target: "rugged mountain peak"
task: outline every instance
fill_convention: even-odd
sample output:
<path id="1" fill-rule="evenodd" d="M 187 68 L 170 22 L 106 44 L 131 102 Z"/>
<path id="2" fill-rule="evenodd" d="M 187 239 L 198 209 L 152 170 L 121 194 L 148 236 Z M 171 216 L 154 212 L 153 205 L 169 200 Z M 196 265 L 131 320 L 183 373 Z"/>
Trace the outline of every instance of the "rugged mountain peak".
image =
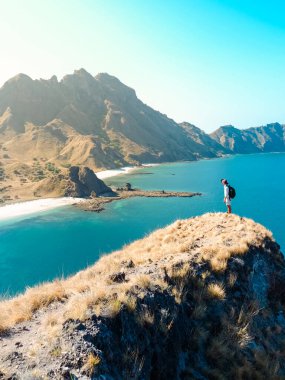
<path id="1" fill-rule="evenodd" d="M 113 92 L 117 92 L 118 90 L 118 94 L 123 93 L 127 93 L 132 97 L 136 98 L 136 94 L 135 90 L 128 86 L 127 86 L 120 81 L 117 77 L 109 75 L 110 74 L 104 73 L 99 73 L 95 78 L 97 81 L 105 86 L 110 90 Z"/>
<path id="2" fill-rule="evenodd" d="M 198 132 L 200 132 L 205 133 L 205 132 L 201 130 L 201 129 L 194 125 L 188 122 L 182 121 L 184 122 L 180 123 L 181 126 L 186 129 L 191 130 Z"/>
<path id="3" fill-rule="evenodd" d="M 108 83 L 114 82 L 122 84 L 122 82 L 120 82 L 118 78 L 107 73 L 99 73 L 94 77 L 99 81 Z"/>
<path id="4" fill-rule="evenodd" d="M 220 144 L 213 139 L 203 131 L 199 128 L 192 124 L 187 122 L 182 122 L 180 125 L 185 131 L 189 137 L 202 147 L 212 153 L 212 157 L 221 155 L 228 153 L 227 149 L 226 149 Z"/>
<path id="5" fill-rule="evenodd" d="M 10 135 L 18 135 L 15 139 L 5 147 L 6 165 L 13 165 L 17 160 L 23 161 L 32 167 L 34 158 L 42 157 L 40 151 L 44 151 L 42 155 L 60 169 L 66 172 L 65 168 L 75 165 L 87 166 L 95 170 L 105 169 L 150 162 L 159 162 L 196 159 L 200 157 L 216 157 L 220 153 L 213 146 L 209 147 L 203 142 L 197 144 L 194 137 L 177 123 L 146 105 L 137 98 L 134 90 L 124 84 L 117 78 L 106 73 L 101 73 L 94 77 L 82 68 L 66 76 L 59 82 L 55 76 L 47 80 L 33 80 L 27 76 L 22 75 L 9 81 L 0 89 L 0 125 L 1 131 L 11 131 Z M 45 127 L 50 123 L 58 124 L 58 133 L 53 133 Z M 0 138 L 0 143 L 5 143 L 12 137 L 2 134 Z M 35 129 L 26 129 L 26 124 L 33 125 Z M 14 183 L 17 178 L 13 178 L 13 170 L 10 178 Z M 11 111 L 6 113 L 8 106 Z M 24 152 L 23 146 L 27 147 Z"/>
<path id="6" fill-rule="evenodd" d="M 218 129 L 232 131 L 240 131 L 239 129 L 234 126 L 230 124 L 228 125 L 224 125 L 218 128 Z"/>
<path id="7" fill-rule="evenodd" d="M 285 126 L 277 123 L 271 123 L 264 126 L 240 130 L 230 125 L 221 127 L 214 132 L 210 134 L 212 138 L 233 153 L 246 153 L 269 152 L 276 152 L 285 151 Z"/>
<path id="8" fill-rule="evenodd" d="M 83 68 L 79 68 L 81 69 L 75 70 L 74 71 L 73 75 L 76 76 L 83 78 L 95 79 L 94 78 L 89 72 L 88 72 Z"/>
<path id="9" fill-rule="evenodd" d="M 199 128 L 192 124 L 188 122 L 184 121 L 179 124 L 182 126 L 192 128 L 199 129 Z"/>
<path id="10" fill-rule="evenodd" d="M 252 130 L 257 128 L 257 129 L 259 128 L 265 130 L 270 130 L 275 131 L 273 130 L 279 131 L 283 130 L 283 128 L 284 126 L 277 122 L 272 122 L 274 123 L 269 123 L 260 127 L 250 128 L 248 129 Z"/>
<path id="11" fill-rule="evenodd" d="M 4 87 L 8 85 L 14 85 L 18 83 L 23 83 L 25 84 L 34 82 L 33 81 L 33 79 L 27 75 L 23 73 L 19 73 L 7 81 L 5 82 Z"/>
<path id="12" fill-rule="evenodd" d="M 53 83 L 58 83 L 58 79 L 56 75 L 54 75 L 48 80 Z"/>

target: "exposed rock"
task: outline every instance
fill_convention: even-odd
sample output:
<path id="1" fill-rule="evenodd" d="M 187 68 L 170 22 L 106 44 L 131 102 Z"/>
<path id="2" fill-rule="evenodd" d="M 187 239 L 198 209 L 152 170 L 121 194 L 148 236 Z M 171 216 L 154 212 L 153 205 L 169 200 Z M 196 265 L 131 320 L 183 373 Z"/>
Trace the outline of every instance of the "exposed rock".
<path id="1" fill-rule="evenodd" d="M 201 196 L 201 193 L 187 192 L 161 191 L 160 191 L 133 189 L 126 190 L 125 188 L 117 188 L 115 193 L 110 194 L 106 196 L 102 196 L 90 199 L 77 205 L 77 207 L 86 210 L 84 211 L 100 212 L 104 210 L 104 204 L 116 201 L 123 199 L 126 199 L 134 197 L 149 197 L 147 198 L 155 197 L 160 198 L 165 197 L 163 198 L 176 197 L 186 197 Z"/>
<path id="2" fill-rule="evenodd" d="M 185 122 L 184 122 L 179 125 L 185 130 L 185 131 L 191 139 L 200 145 L 200 152 L 197 152 L 197 158 L 202 157 L 205 153 L 206 151 L 214 157 L 216 156 L 220 156 L 231 152 L 230 150 L 211 136 L 211 135 L 207 134 L 199 128 L 189 123 Z"/>
<path id="3" fill-rule="evenodd" d="M 110 280 L 114 282 L 121 283 L 126 281 L 125 277 L 125 273 L 123 272 L 118 272 L 116 273 L 112 273 L 114 274 L 110 275 Z"/>
<path id="4" fill-rule="evenodd" d="M 82 167 L 74 166 L 69 169 L 69 179 L 70 179 L 68 188 L 66 190 L 65 195 L 67 196 L 80 197 L 84 197 L 92 195 L 93 197 L 96 193 L 97 196 L 104 194 L 109 195 L 113 194 L 112 189 L 106 185 L 103 181 L 98 178 L 95 173 L 91 169 L 87 167 Z"/>
<path id="5" fill-rule="evenodd" d="M 230 125 L 221 127 L 210 135 L 217 143 L 221 144 L 224 148 L 233 153 L 247 153 L 270 152 L 280 152 L 285 151 L 285 126 L 278 123 L 272 123 L 265 126 L 254 128 L 250 128 L 242 130 L 236 128 Z"/>
<path id="6" fill-rule="evenodd" d="M 9 133 L 0 142 L 11 143 L 11 158 L 20 162 L 29 161 L 34 157 L 40 157 L 43 153 L 51 161 L 55 163 L 87 166 L 93 168 L 111 168 L 148 162 L 165 162 L 181 160 L 194 160 L 198 157 L 214 157 L 218 154 L 213 149 L 209 150 L 206 146 L 196 142 L 178 123 L 148 106 L 138 99 L 134 90 L 125 85 L 116 78 L 105 73 L 98 75 L 94 77 L 82 68 L 58 82 L 55 76 L 48 80 L 33 80 L 23 73 L 7 81 L 0 90 L 0 128 Z M 63 133 L 64 139 L 51 134 L 48 128 L 51 124 Z M 27 125 L 32 126 L 32 132 L 28 130 Z M 28 148 L 23 152 L 23 143 Z M 224 148 L 220 144 L 219 148 L 222 152 Z"/>
<path id="7" fill-rule="evenodd" d="M 163 229 L 156 231 L 144 239 L 134 242 L 122 250 L 102 258 L 98 263 L 73 277 L 54 284 L 43 285 L 13 300 L 0 303 L 0 326 L 6 334 L 0 335 L 0 354 L 1 370 L 6 378 L 22 379 L 30 373 L 26 371 L 35 362 L 37 378 L 110 380 L 133 379 L 145 380 L 184 379 L 273 379 L 280 380 L 285 378 L 285 354 L 284 350 L 285 334 L 285 261 L 279 247 L 268 230 L 246 218 L 219 213 L 178 221 Z M 14 321 L 8 331 L 3 324 L 16 315 L 23 322 L 13 327 Z M 37 344 L 36 361 L 28 351 Z M 36 299 L 41 299 L 42 305 L 35 313 Z M 28 313 L 30 309 L 34 313 L 31 321 Z M 133 265 L 126 265 L 131 260 Z"/>
<path id="8" fill-rule="evenodd" d="M 0 174 L 0 180 L 13 188 L 7 190 L 12 199 L 0 197 L 2 202 L 14 199 L 25 200 L 41 197 L 52 197 L 63 196 L 58 174 L 65 176 L 71 166 L 88 167 L 96 171 L 146 163 L 157 163 L 218 157 L 230 153 L 272 152 L 285 150 L 284 125 L 275 123 L 262 127 L 239 130 L 231 126 L 221 127 L 215 132 L 209 135 L 190 123 L 185 122 L 180 124 L 148 106 L 138 99 L 134 90 L 123 84 L 116 78 L 105 73 L 94 77 L 82 68 L 58 81 L 55 75 L 48 80 L 34 80 L 24 74 L 20 74 L 9 80 L 0 89 L 0 153 L 5 163 L 5 175 Z M 26 170 L 20 171 L 24 165 Z"/>
<path id="9" fill-rule="evenodd" d="M 134 262 L 131 260 L 126 260 L 128 261 L 123 261 L 122 263 L 122 267 L 123 266 L 127 268 L 134 268 L 135 266 Z"/>

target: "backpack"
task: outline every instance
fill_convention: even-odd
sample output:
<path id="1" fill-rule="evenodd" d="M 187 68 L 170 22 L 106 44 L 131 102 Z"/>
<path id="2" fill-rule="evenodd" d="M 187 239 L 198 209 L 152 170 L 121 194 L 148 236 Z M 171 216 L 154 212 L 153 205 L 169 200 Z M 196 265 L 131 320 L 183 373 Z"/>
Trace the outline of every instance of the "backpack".
<path id="1" fill-rule="evenodd" d="M 228 185 L 229 189 L 229 195 L 230 199 L 231 199 L 235 198 L 236 194 L 236 192 L 234 188 L 232 186 Z"/>

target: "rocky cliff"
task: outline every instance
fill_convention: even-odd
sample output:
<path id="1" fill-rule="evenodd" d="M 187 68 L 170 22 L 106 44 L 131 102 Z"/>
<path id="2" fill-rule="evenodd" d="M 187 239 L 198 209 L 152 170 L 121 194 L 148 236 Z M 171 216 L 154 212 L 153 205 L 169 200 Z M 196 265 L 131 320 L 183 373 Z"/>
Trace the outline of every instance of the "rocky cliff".
<path id="1" fill-rule="evenodd" d="M 285 126 L 278 123 L 273 123 L 264 126 L 242 130 L 236 128 L 230 125 L 221 127 L 210 135 L 216 142 L 220 144 L 231 153 L 248 153 L 271 152 L 281 152 L 285 151 Z"/>
<path id="2" fill-rule="evenodd" d="M 138 99 L 134 90 L 120 82 L 117 78 L 102 72 L 94 77 L 84 70 L 80 69 L 58 81 L 55 76 L 47 80 L 33 80 L 25 74 L 20 74 L 7 81 L 0 90 L 0 181 L 2 182 L 0 202 L 30 199 L 41 196 L 58 196 L 62 194 L 61 181 L 62 176 L 67 176 L 70 166 L 87 167 L 96 171 L 143 163 L 168 162 L 217 157 L 230 153 L 245 153 L 279 151 L 285 151 L 284 126 L 276 123 L 263 127 L 240 130 L 231 126 L 226 126 L 209 135 L 193 125 L 186 122 L 180 124 L 148 106 Z"/>
<path id="3" fill-rule="evenodd" d="M 231 149 L 220 142 L 217 142 L 215 138 L 210 136 L 200 129 L 190 123 L 184 122 L 179 125 L 185 130 L 185 131 L 189 137 L 195 141 L 196 143 L 200 145 L 201 149 L 201 151 L 206 151 L 211 153 L 212 157 L 219 156 L 226 154 L 232 153 Z"/>
<path id="4" fill-rule="evenodd" d="M 104 168 L 112 168 L 129 164 L 138 164 L 144 162 L 161 162 L 181 160 L 193 160 L 197 157 L 208 157 L 215 156 L 216 152 L 211 152 L 200 144 L 195 142 L 189 134 L 178 124 L 159 112 L 152 109 L 137 98 L 135 91 L 122 83 L 116 78 L 107 74 L 100 74 L 94 77 L 82 69 L 64 77 L 60 82 L 54 76 L 49 80 L 33 80 L 26 75 L 20 74 L 6 82 L 0 90 L 0 141 L 7 155 L 12 159 L 31 160 L 35 157 L 43 157 L 59 165 L 70 164 L 74 165 L 81 164 L 97 169 Z M 27 149 L 22 149 L 24 143 Z"/>
<path id="5" fill-rule="evenodd" d="M 285 262 L 279 247 L 268 230 L 251 220 L 232 215 L 219 213 L 178 221 L 112 254 L 103 257 L 93 266 L 67 279 L 29 289 L 15 299 L 3 301 L 0 305 L 0 367 L 2 378 L 20 379 L 200 379 L 285 379 L 285 320 L 284 316 L 285 298 Z"/>
<path id="6" fill-rule="evenodd" d="M 62 176 L 67 175 L 71 166 L 87 167 L 96 171 L 150 162 L 165 162 L 215 157 L 225 152 L 224 147 L 208 137 L 206 142 L 212 141 L 211 149 L 188 129 L 180 125 L 159 112 L 152 109 L 137 98 L 135 91 L 122 83 L 116 78 L 107 74 L 99 74 L 94 77 L 84 70 L 80 69 L 58 81 L 55 76 L 48 80 L 33 80 L 25 74 L 20 74 L 6 82 L 0 91 L 0 179 L 3 183 L 0 201 L 27 199 L 42 196 L 59 196 L 62 192 L 60 185 Z M 196 135 L 204 133 L 196 128 Z M 59 182 L 59 188 L 54 187 Z"/>
<path id="7" fill-rule="evenodd" d="M 113 192 L 111 188 L 106 185 L 103 181 L 99 179 L 91 169 L 87 167 L 82 167 L 74 166 L 69 169 L 69 180 L 64 194 L 65 196 L 80 197 L 98 196 L 104 194 L 112 194 Z"/>

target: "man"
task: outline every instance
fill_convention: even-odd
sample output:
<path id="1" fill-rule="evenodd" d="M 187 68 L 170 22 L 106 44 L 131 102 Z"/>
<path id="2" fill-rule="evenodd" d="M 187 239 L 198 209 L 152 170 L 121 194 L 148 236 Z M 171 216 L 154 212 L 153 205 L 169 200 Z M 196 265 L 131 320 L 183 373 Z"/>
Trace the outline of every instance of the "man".
<path id="1" fill-rule="evenodd" d="M 227 213 L 229 213 L 229 215 L 232 211 L 231 206 L 231 201 L 229 193 L 229 185 L 227 180 L 225 179 L 221 179 L 221 183 L 223 184 L 224 188 L 224 203 L 226 204 L 227 208 Z"/>

